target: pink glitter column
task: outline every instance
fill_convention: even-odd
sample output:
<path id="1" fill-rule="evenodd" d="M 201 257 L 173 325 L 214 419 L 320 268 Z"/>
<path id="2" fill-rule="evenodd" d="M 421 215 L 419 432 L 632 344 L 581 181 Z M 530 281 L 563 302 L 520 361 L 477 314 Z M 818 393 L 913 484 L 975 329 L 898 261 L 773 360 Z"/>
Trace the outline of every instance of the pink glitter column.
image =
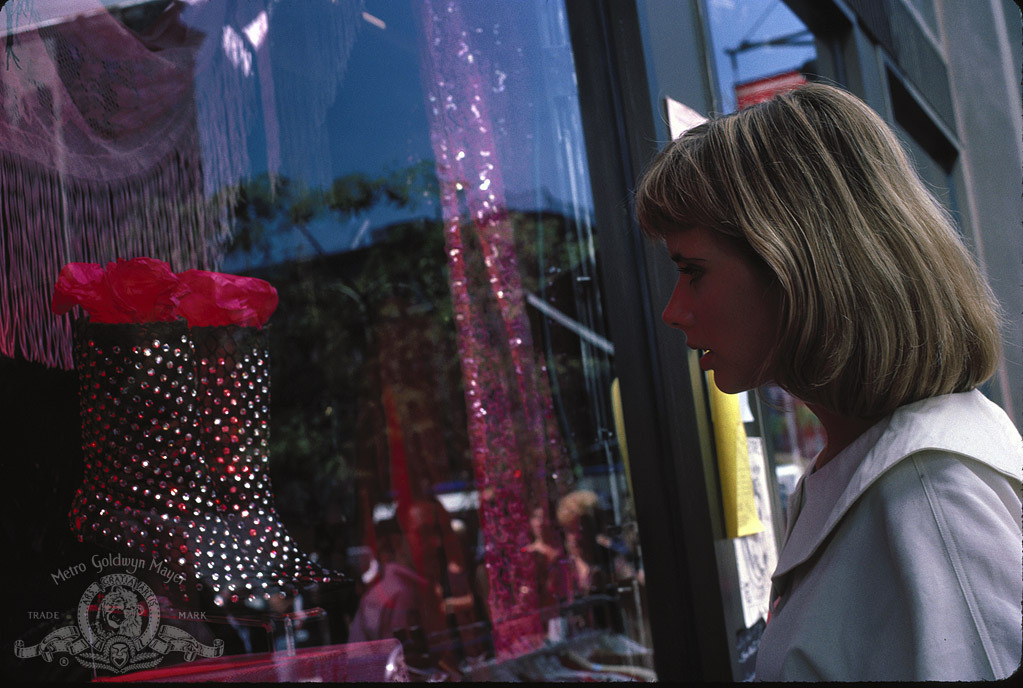
<path id="1" fill-rule="evenodd" d="M 529 498 L 546 503 L 548 467 L 557 467 L 562 451 L 554 431 L 553 414 L 544 379 L 545 370 L 536 363 L 499 162 L 496 141 L 488 106 L 493 90 L 485 56 L 471 44 L 483 33 L 471 30 L 457 2 L 438 3 L 426 1 L 421 4 L 422 74 L 441 195 L 450 280 L 477 488 L 481 497 L 480 518 L 485 540 L 485 559 L 489 583 L 489 604 L 496 654 L 500 658 L 518 655 L 541 645 L 543 637 L 532 556 L 522 550 L 531 540 L 528 522 Z M 474 279 L 474 266 L 483 263 L 482 279 Z"/>

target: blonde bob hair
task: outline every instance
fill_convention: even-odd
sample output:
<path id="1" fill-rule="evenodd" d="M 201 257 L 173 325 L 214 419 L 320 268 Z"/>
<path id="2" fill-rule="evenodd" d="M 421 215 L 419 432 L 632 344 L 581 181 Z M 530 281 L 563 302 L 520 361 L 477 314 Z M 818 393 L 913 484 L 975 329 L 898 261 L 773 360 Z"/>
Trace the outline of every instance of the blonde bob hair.
<path id="1" fill-rule="evenodd" d="M 767 364 L 776 383 L 800 399 L 847 416 L 870 417 L 886 414 L 905 403 L 973 388 L 994 374 L 1000 350 L 998 305 L 949 217 L 923 185 L 889 127 L 861 100 L 833 86 L 812 83 L 750 108 L 700 124 L 669 144 L 653 161 L 635 191 L 638 220 L 646 235 L 661 239 L 693 227 L 709 228 L 746 245 L 775 276 L 782 293 L 781 332 Z"/>

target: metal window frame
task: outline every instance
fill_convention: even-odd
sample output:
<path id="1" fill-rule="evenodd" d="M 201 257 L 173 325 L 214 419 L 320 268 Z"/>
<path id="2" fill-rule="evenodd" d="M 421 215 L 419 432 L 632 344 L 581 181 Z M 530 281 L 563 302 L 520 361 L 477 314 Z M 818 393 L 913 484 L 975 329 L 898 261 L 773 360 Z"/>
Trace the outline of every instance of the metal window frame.
<path id="1" fill-rule="evenodd" d="M 658 150 L 657 111 L 650 92 L 636 0 L 566 0 L 595 206 L 601 280 L 610 332 L 616 347 L 615 366 L 621 386 L 636 511 L 642 550 L 655 665 L 659 680 L 734 680 L 733 660 L 728 639 L 719 554 L 722 531 L 718 486 L 701 379 L 681 338 L 662 324 L 653 304 L 665 302 L 674 279 L 673 268 L 657 247 L 642 236 L 634 220 L 631 192 L 642 169 Z M 662 3 L 660 9 L 682 15 L 693 10 L 688 4 Z"/>

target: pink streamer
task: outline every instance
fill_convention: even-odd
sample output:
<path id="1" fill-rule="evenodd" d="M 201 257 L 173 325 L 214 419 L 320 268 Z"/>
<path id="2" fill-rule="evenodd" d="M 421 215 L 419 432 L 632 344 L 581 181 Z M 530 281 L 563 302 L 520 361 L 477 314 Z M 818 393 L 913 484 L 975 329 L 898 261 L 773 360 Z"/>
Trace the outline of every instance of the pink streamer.
<path id="1" fill-rule="evenodd" d="M 470 442 L 478 490 L 482 497 L 480 518 L 485 540 L 485 556 L 495 651 L 499 658 L 517 656 L 543 643 L 533 558 L 522 549 L 531 541 L 528 516 L 530 497 L 545 505 L 548 470 L 557 471 L 563 453 L 554 431 L 553 414 L 542 367 L 537 368 L 514 243 L 513 229 L 507 215 L 504 186 L 498 161 L 483 56 L 469 45 L 474 34 L 463 18 L 458 3 L 422 3 L 422 73 L 441 194 L 450 280 L 468 416 Z M 473 284 L 470 264 L 482 258 L 486 284 Z M 497 309 L 498 332 L 488 328 L 494 303 Z M 476 237 L 480 256 L 465 241 L 467 234 Z"/>

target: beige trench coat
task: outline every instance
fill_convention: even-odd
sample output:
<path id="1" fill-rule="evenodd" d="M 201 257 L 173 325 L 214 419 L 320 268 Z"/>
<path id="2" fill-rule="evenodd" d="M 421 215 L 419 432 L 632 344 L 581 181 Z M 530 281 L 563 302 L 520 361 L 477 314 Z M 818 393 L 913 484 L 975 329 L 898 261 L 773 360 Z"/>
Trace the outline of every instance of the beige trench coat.
<path id="1" fill-rule="evenodd" d="M 772 612 L 761 640 L 756 665 L 756 680 L 966 680 L 1004 678 L 1018 669 L 1023 651 L 1023 536 L 1021 532 L 1021 479 L 1023 475 L 1023 439 L 1004 412 L 978 391 L 941 396 L 904 406 L 876 425 L 818 471 L 804 475 L 791 497 L 786 537 L 773 579 Z"/>

